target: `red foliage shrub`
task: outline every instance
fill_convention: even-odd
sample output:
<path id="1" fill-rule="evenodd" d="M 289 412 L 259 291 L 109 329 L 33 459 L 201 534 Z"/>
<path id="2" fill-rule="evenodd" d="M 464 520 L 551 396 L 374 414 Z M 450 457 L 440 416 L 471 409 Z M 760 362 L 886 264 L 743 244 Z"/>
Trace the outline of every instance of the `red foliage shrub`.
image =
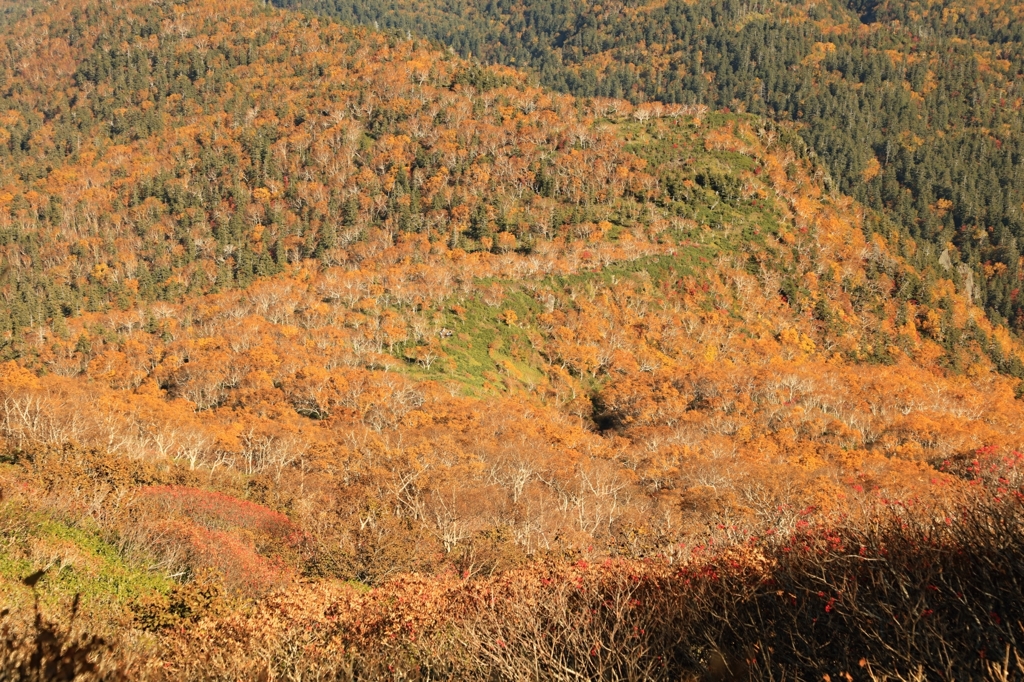
<path id="1" fill-rule="evenodd" d="M 301 533 L 285 515 L 257 504 L 220 493 L 179 486 L 142 487 L 138 498 L 150 549 L 163 559 L 168 569 L 176 573 L 193 574 L 202 569 L 213 569 L 223 576 L 225 585 L 229 590 L 249 594 L 263 593 L 293 577 L 284 560 L 302 539 Z"/>
<path id="2" fill-rule="evenodd" d="M 236 533 L 208 528 L 182 520 L 171 520 L 152 523 L 150 531 L 154 538 L 153 547 L 178 569 L 189 574 L 195 574 L 204 569 L 212 569 L 221 575 L 225 587 L 232 592 L 250 595 L 261 594 L 294 578 L 293 572 L 280 560 L 261 556 L 252 545 Z"/>
<path id="3" fill-rule="evenodd" d="M 998 497 L 1003 497 L 1009 494 L 1020 497 L 1024 488 L 1024 454 L 1016 450 L 1005 452 L 994 446 L 985 446 L 970 453 L 956 456 L 934 463 L 939 470 L 964 479 Z"/>
<path id="4" fill-rule="evenodd" d="M 194 523 L 213 530 L 243 530 L 266 535 L 285 542 L 298 542 L 299 531 L 285 515 L 258 504 L 221 493 L 180 486 L 151 486 L 139 489 L 139 498 L 161 515 L 188 519 Z"/>

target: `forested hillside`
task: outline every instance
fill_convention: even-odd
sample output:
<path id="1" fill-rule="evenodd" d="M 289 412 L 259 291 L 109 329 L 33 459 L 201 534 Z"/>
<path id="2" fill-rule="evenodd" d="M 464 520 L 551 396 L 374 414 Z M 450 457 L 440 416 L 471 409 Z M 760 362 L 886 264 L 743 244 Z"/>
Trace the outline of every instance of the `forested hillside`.
<path id="1" fill-rule="evenodd" d="M 1024 330 L 1024 305 L 1019 296 L 1021 273 L 1019 241 L 1024 237 L 1024 135 L 1020 105 L 1024 94 L 1024 18 L 1020 4 L 1008 1 L 923 3 L 859 1 L 796 2 L 715 0 L 652 2 L 558 0 L 546 3 L 454 1 L 424 3 L 407 0 L 282 0 L 283 5 L 309 8 L 350 22 L 371 24 L 437 40 L 484 62 L 529 67 L 544 85 L 580 96 L 624 97 L 632 102 L 702 103 L 714 108 L 748 111 L 799 124 L 800 135 L 823 161 L 831 186 L 882 212 L 909 236 L 936 245 L 936 257 L 948 249 L 951 264 L 966 263 L 975 273 L 967 287 L 993 318 Z"/>
<path id="2" fill-rule="evenodd" d="M 3 135 L 3 239 L 8 267 L 3 271 L 5 351 L 8 357 L 20 356 L 23 331 L 48 327 L 66 337 L 66 318 L 88 311 L 120 309 L 243 286 L 311 257 L 328 266 L 345 260 L 348 249 L 370 230 L 439 237 L 454 247 L 503 233 L 520 241 L 491 243 L 494 250 L 528 249 L 537 235 L 550 239 L 567 223 L 601 220 L 619 210 L 649 178 L 638 159 L 587 122 L 571 100 L 523 87 L 517 74 L 483 70 L 424 50 L 422 46 L 360 31 L 343 31 L 297 15 L 280 27 L 243 17 L 225 22 L 214 15 L 181 23 L 158 5 L 121 9 L 101 4 L 40 12 L 14 26 L 4 62 L 18 67 L 7 75 Z"/>
<path id="3" fill-rule="evenodd" d="M 979 305 L 957 250 L 905 229 L 842 190 L 794 125 L 740 109 L 557 94 L 507 66 L 481 66 L 423 42 L 256 2 L 1 2 L 3 146 L 0 150 L 3 360 L 0 366 L 0 602 L 0 678 L 25 679 L 506 679 L 529 673 L 538 679 L 989 678 L 1019 678 L 1024 480 L 1024 346 Z"/>

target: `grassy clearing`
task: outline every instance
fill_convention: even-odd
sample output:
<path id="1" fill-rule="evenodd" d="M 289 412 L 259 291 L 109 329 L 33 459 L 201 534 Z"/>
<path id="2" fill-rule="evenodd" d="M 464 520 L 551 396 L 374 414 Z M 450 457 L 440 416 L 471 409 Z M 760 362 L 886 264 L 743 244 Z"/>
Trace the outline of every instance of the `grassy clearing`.
<path id="1" fill-rule="evenodd" d="M 447 331 L 440 344 L 442 354 L 430 364 L 415 359 L 412 344 L 397 345 L 393 354 L 404 361 L 401 370 L 415 378 L 457 384 L 469 395 L 495 394 L 523 388 L 530 390 L 546 383 L 545 330 L 536 319 L 553 300 L 559 309 L 572 309 L 573 292 L 591 293 L 625 279 L 638 282 L 641 277 L 656 286 L 687 276 L 700 275 L 722 255 L 775 249 L 767 238 L 780 232 L 783 214 L 769 191 L 751 192 L 750 187 L 767 187 L 759 177 L 759 163 L 752 155 L 704 148 L 707 130 L 732 125 L 738 136 L 750 117 L 733 114 L 713 114 L 699 127 L 684 118 L 671 125 L 630 122 L 613 125 L 618 135 L 626 141 L 629 150 L 648 161 L 647 171 L 656 175 L 665 191 L 657 204 L 679 219 L 657 237 L 664 243 L 678 245 L 674 255 L 648 257 L 563 277 L 549 277 L 539 281 L 478 280 L 475 295 L 451 299 L 443 308 L 443 326 Z M 615 216 L 607 238 L 617 241 L 627 229 L 643 229 L 643 203 L 627 198 Z"/>
<path id="2" fill-rule="evenodd" d="M 23 578 L 39 569 L 47 569 L 47 574 L 38 586 L 44 603 L 64 602 L 78 593 L 95 607 L 119 609 L 143 595 L 170 590 L 172 582 L 161 574 L 147 569 L 126 558 L 116 546 L 101 536 L 98 530 L 83 528 L 56 519 L 41 511 L 29 511 L 20 505 L 8 502 L 0 510 L 0 589 L 14 598 L 27 598 L 29 592 L 20 583 Z"/>

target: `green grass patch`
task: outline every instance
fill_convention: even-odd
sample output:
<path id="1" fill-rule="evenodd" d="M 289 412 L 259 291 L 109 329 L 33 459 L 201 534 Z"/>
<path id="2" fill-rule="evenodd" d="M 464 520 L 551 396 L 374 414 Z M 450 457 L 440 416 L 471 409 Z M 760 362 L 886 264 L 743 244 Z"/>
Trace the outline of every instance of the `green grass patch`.
<path id="1" fill-rule="evenodd" d="M 19 505 L 7 504 L 0 511 L 0 543 L 0 582 L 7 583 L 11 591 L 24 588 L 18 584 L 24 577 L 40 569 L 47 569 L 47 574 L 38 585 L 43 602 L 62 601 L 75 594 L 80 594 L 85 602 L 94 605 L 122 606 L 141 596 L 155 592 L 166 592 L 173 583 L 163 575 L 146 569 L 125 558 L 115 546 L 102 537 L 99 529 L 88 529 L 57 520 L 40 511 L 28 511 Z"/>
<path id="2" fill-rule="evenodd" d="M 445 334 L 440 343 L 443 354 L 428 365 L 415 359 L 417 350 L 409 345 L 396 347 L 395 355 L 405 361 L 404 370 L 415 378 L 461 383 L 468 394 L 490 394 L 509 390 L 519 385 L 536 385 L 545 382 L 544 327 L 538 323 L 546 292 L 560 310 L 571 308 L 571 291 L 587 295 L 644 272 L 654 286 L 708 269 L 720 254 L 773 251 L 775 244 L 767 238 L 779 232 L 783 215 L 769 191 L 767 199 L 752 195 L 745 189 L 749 183 L 769 188 L 757 171 L 758 159 L 743 153 L 704 149 L 704 132 L 728 124 L 737 125 L 751 116 L 714 113 L 699 128 L 690 121 L 640 123 L 631 121 L 613 125 L 629 150 L 649 162 L 646 171 L 658 176 L 662 191 L 656 200 L 663 215 L 685 218 L 659 237 L 679 245 L 675 255 L 648 257 L 612 265 L 601 270 L 549 277 L 537 282 L 479 280 L 473 297 L 449 300 L 443 309 Z M 626 197 L 612 219 L 614 226 L 607 237 L 617 240 L 622 232 L 637 224 L 637 216 L 644 212 L 642 200 Z M 514 312 L 514 322 L 508 322 L 507 311 Z"/>
<path id="3" fill-rule="evenodd" d="M 560 310 L 571 304 L 570 290 L 577 289 L 592 294 L 621 280 L 636 280 L 641 272 L 653 285 L 693 274 L 710 265 L 719 249 L 714 244 L 682 246 L 674 256 L 654 256 L 616 264 L 598 271 L 588 271 L 566 276 L 551 276 L 530 285 L 508 280 L 483 280 L 478 283 L 478 293 L 470 298 L 447 302 L 444 327 L 451 333 L 440 342 L 445 355 L 434 361 L 429 369 L 409 358 L 412 345 L 396 346 L 395 355 L 405 360 L 405 371 L 414 378 L 461 382 L 468 394 L 476 395 L 506 391 L 515 386 L 534 386 L 546 382 L 544 367 L 547 361 L 535 340 L 544 339 L 545 333 L 537 318 L 545 311 L 540 299 L 549 292 Z M 503 291 L 500 297 L 485 292 L 497 286 Z M 508 311 L 514 313 L 514 320 L 509 322 Z"/>
<path id="4" fill-rule="evenodd" d="M 407 360 L 407 372 L 418 378 L 448 381 L 455 380 L 465 385 L 470 393 L 503 391 L 516 384 L 536 384 L 544 381 L 544 374 L 540 366 L 542 359 L 533 346 L 530 335 L 538 333 L 533 323 L 541 305 L 515 282 L 484 280 L 479 283 L 481 289 L 498 285 L 504 291 L 502 296 L 479 294 L 467 300 L 449 302 L 445 307 L 444 327 L 451 334 L 441 339 L 441 349 L 445 355 L 434 361 L 428 370 L 422 363 Z M 411 348 L 407 346 L 395 349 L 400 358 L 406 356 Z M 514 320 L 506 314 L 512 310 Z"/>

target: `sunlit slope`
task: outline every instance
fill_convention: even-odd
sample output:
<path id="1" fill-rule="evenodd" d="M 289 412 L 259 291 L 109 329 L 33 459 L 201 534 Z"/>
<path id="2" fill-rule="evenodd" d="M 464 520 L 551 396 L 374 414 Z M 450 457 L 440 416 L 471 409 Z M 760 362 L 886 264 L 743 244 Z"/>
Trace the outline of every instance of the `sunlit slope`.
<path id="1" fill-rule="evenodd" d="M 793 130 L 747 114 L 720 114 L 703 107 L 571 98 L 528 85 L 515 70 L 477 67 L 416 42 L 248 4 L 114 7 L 83 2 L 23 16 L 6 25 L 10 55 L 5 173 L 7 355 L 5 433 L 15 449 L 77 443 L 155 468 L 140 480 L 166 486 L 184 468 L 188 485 L 203 471 L 222 488 L 300 515 L 354 502 L 336 497 L 338 481 L 362 481 L 354 498 L 373 507 L 395 496 L 408 508 L 393 520 L 413 534 L 434 528 L 444 557 L 480 533 L 526 523 L 511 544 L 517 557 L 553 547 L 614 546 L 626 529 L 658 524 L 651 547 L 659 547 L 710 513 L 762 515 L 781 506 L 842 510 L 847 496 L 876 495 L 880 487 L 934 496 L 935 463 L 982 446 L 1016 447 L 1021 347 L 974 306 L 952 253 L 913 239 L 842 194 Z M 611 483 L 589 491 L 596 501 L 570 524 L 565 491 L 590 484 L 596 470 Z M 374 575 L 380 558 L 335 558 L 332 571 Z M 424 477 L 412 502 L 406 485 L 379 485 L 394 476 Z M 508 506 L 477 508 L 495 486 L 510 495 Z M 521 520 L 514 511 L 526 493 L 546 501 Z M 330 533 L 347 533 L 354 517 L 340 507 Z M 514 428 L 494 425 L 519 414 L 542 415 Z M 466 509 L 444 511 L 448 488 Z M 554 543 L 551 528 L 573 526 Z"/>
<path id="2" fill-rule="evenodd" d="M 460 670 L 466 678 L 518 662 L 536 640 L 573 653 L 579 670 L 646 670 L 645 677 L 697 674 L 771 630 L 779 656 L 815 674 L 839 675 L 881 639 L 858 609 L 898 603 L 903 659 L 881 652 L 856 670 L 913 671 L 948 642 L 912 624 L 990 620 L 962 636 L 955 670 L 979 670 L 973 650 L 1006 639 L 1016 593 L 989 605 L 985 571 L 1016 571 L 1024 348 L 977 303 L 980 281 L 953 246 L 914 235 L 847 194 L 794 126 L 747 112 L 552 93 L 510 67 L 481 67 L 411 37 L 338 26 L 322 18 L 245 3 L 10 5 L 4 16 L 0 164 L 0 285 L 4 359 L 0 369 L 0 590 L 15 631 L 32 630 L 30 575 L 45 611 L 68 619 L 74 602 L 82 631 L 107 633 L 132 679 L 319 674 Z M 599 611 L 636 625 L 610 659 L 593 655 L 606 621 L 591 618 L 587 638 L 553 644 L 551 621 L 579 622 Z M 720 643 L 709 636 L 723 610 L 756 604 L 759 615 Z M 857 602 L 842 585 L 897 571 L 898 581 Z"/>
<path id="3" fill-rule="evenodd" d="M 612 219 L 637 201 L 632 187 L 649 180 L 632 154 L 569 99 L 526 86 L 515 72 L 480 69 L 417 44 L 240 3 L 212 7 L 82 4 L 50 8 L 7 26 L 6 63 L 19 65 L 7 74 L 4 101 L 1 194 L 6 265 L 0 283 L 9 302 L 0 315 L 7 357 L 24 354 L 23 337 L 45 328 L 66 337 L 67 319 L 82 312 L 121 309 L 239 287 L 310 258 L 328 266 L 365 250 L 369 232 L 380 229 L 391 238 L 414 233 L 455 246 L 487 237 L 495 249 L 528 248 L 536 239 L 549 240 L 571 223 Z"/>
<path id="4" fill-rule="evenodd" d="M 939 254 L 951 243 L 950 257 L 974 270 L 975 284 L 971 291 L 993 319 L 1021 329 L 1019 241 L 1024 237 L 1021 107 L 1024 37 L 1019 3 L 781 2 L 738 3 L 727 0 L 674 0 L 651 3 L 563 1 L 542 4 L 456 0 L 441 3 L 365 0 L 286 0 L 283 5 L 305 8 L 349 22 L 390 28 L 398 35 L 426 36 L 488 63 L 510 64 L 530 70 L 545 85 L 581 96 L 620 97 L 636 102 L 704 103 L 715 109 L 745 110 L 798 124 L 800 135 L 818 154 L 836 187 L 884 214 L 906 234 L 935 245 Z"/>

